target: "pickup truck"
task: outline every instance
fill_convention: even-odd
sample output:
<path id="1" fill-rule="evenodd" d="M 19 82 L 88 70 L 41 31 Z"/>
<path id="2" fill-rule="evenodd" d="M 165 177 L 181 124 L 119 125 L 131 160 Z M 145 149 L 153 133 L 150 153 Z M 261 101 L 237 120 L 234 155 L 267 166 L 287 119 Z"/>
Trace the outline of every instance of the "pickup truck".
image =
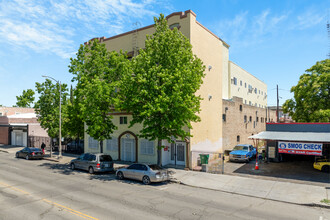
<path id="1" fill-rule="evenodd" d="M 229 160 L 232 161 L 245 162 L 249 162 L 252 158 L 256 156 L 256 150 L 252 145 L 244 144 L 238 144 L 240 145 L 236 145 L 232 151 L 230 152 L 229 156 Z"/>

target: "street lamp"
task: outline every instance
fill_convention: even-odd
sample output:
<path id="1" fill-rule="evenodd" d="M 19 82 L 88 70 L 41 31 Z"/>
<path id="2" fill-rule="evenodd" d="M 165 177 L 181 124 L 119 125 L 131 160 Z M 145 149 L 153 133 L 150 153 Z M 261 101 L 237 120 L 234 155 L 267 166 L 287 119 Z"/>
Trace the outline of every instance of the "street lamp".
<path id="1" fill-rule="evenodd" d="M 59 156 L 57 157 L 61 158 L 62 157 L 62 153 L 61 138 L 62 140 L 61 135 L 61 82 L 49 76 L 42 75 L 42 77 L 49 78 L 53 80 L 59 84 L 59 91 L 60 95 L 59 100 Z"/>

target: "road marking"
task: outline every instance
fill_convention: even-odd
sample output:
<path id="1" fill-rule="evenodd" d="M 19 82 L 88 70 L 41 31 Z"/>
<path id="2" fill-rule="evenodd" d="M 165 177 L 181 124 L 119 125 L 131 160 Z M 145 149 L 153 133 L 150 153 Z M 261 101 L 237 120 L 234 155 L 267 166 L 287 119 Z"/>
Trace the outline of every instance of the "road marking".
<path id="1" fill-rule="evenodd" d="M 17 188 L 4 183 L 0 182 L 0 185 L 2 185 L 15 191 L 20 192 L 26 195 L 27 195 L 31 194 L 27 192 Z"/>
<path id="2" fill-rule="evenodd" d="M 51 201 L 46 199 L 43 199 L 41 200 L 47 203 L 61 208 L 73 214 L 83 218 L 86 219 L 100 220 L 97 218 L 95 218 L 86 214 L 82 213 L 78 211 L 57 203 Z M 12 186 L 5 183 L 0 182 L 0 185 L 4 186 L 15 191 L 22 193 L 26 195 L 30 195 L 31 194 L 25 191 Z"/>
<path id="3" fill-rule="evenodd" d="M 85 214 L 70 208 L 59 204 L 46 199 L 43 199 L 43 201 L 52 205 L 54 205 L 58 207 L 62 208 L 67 211 L 68 211 L 73 214 L 75 214 L 86 219 L 91 219 L 98 220 L 98 219 Z"/>

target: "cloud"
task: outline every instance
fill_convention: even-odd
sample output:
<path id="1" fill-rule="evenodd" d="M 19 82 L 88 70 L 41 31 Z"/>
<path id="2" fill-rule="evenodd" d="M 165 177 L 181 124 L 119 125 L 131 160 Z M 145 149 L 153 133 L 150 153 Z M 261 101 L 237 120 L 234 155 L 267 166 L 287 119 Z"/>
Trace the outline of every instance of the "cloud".
<path id="1" fill-rule="evenodd" d="M 77 45 L 93 37 L 103 36 L 105 34 L 112 35 L 120 33 L 127 30 L 127 24 L 131 24 L 138 19 L 157 15 L 152 9 L 152 5 L 159 4 L 153 0 L 144 0 L 140 1 L 124 0 L 52 0 L 48 1 L 38 0 L 34 1 L 26 0 L 16 0 L 0 4 L 0 43 L 24 49 L 28 48 L 39 53 L 52 53 L 64 58 L 70 57 L 76 50 Z"/>

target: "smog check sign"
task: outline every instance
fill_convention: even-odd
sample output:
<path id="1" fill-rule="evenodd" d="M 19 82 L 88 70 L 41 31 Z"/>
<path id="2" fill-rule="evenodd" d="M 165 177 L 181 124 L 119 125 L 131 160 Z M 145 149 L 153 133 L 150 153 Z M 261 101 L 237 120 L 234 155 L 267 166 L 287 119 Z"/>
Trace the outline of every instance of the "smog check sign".
<path id="1" fill-rule="evenodd" d="M 303 155 L 311 155 L 322 156 L 322 148 L 323 144 L 317 143 L 310 143 L 292 142 L 278 142 L 278 153 L 296 154 Z"/>

